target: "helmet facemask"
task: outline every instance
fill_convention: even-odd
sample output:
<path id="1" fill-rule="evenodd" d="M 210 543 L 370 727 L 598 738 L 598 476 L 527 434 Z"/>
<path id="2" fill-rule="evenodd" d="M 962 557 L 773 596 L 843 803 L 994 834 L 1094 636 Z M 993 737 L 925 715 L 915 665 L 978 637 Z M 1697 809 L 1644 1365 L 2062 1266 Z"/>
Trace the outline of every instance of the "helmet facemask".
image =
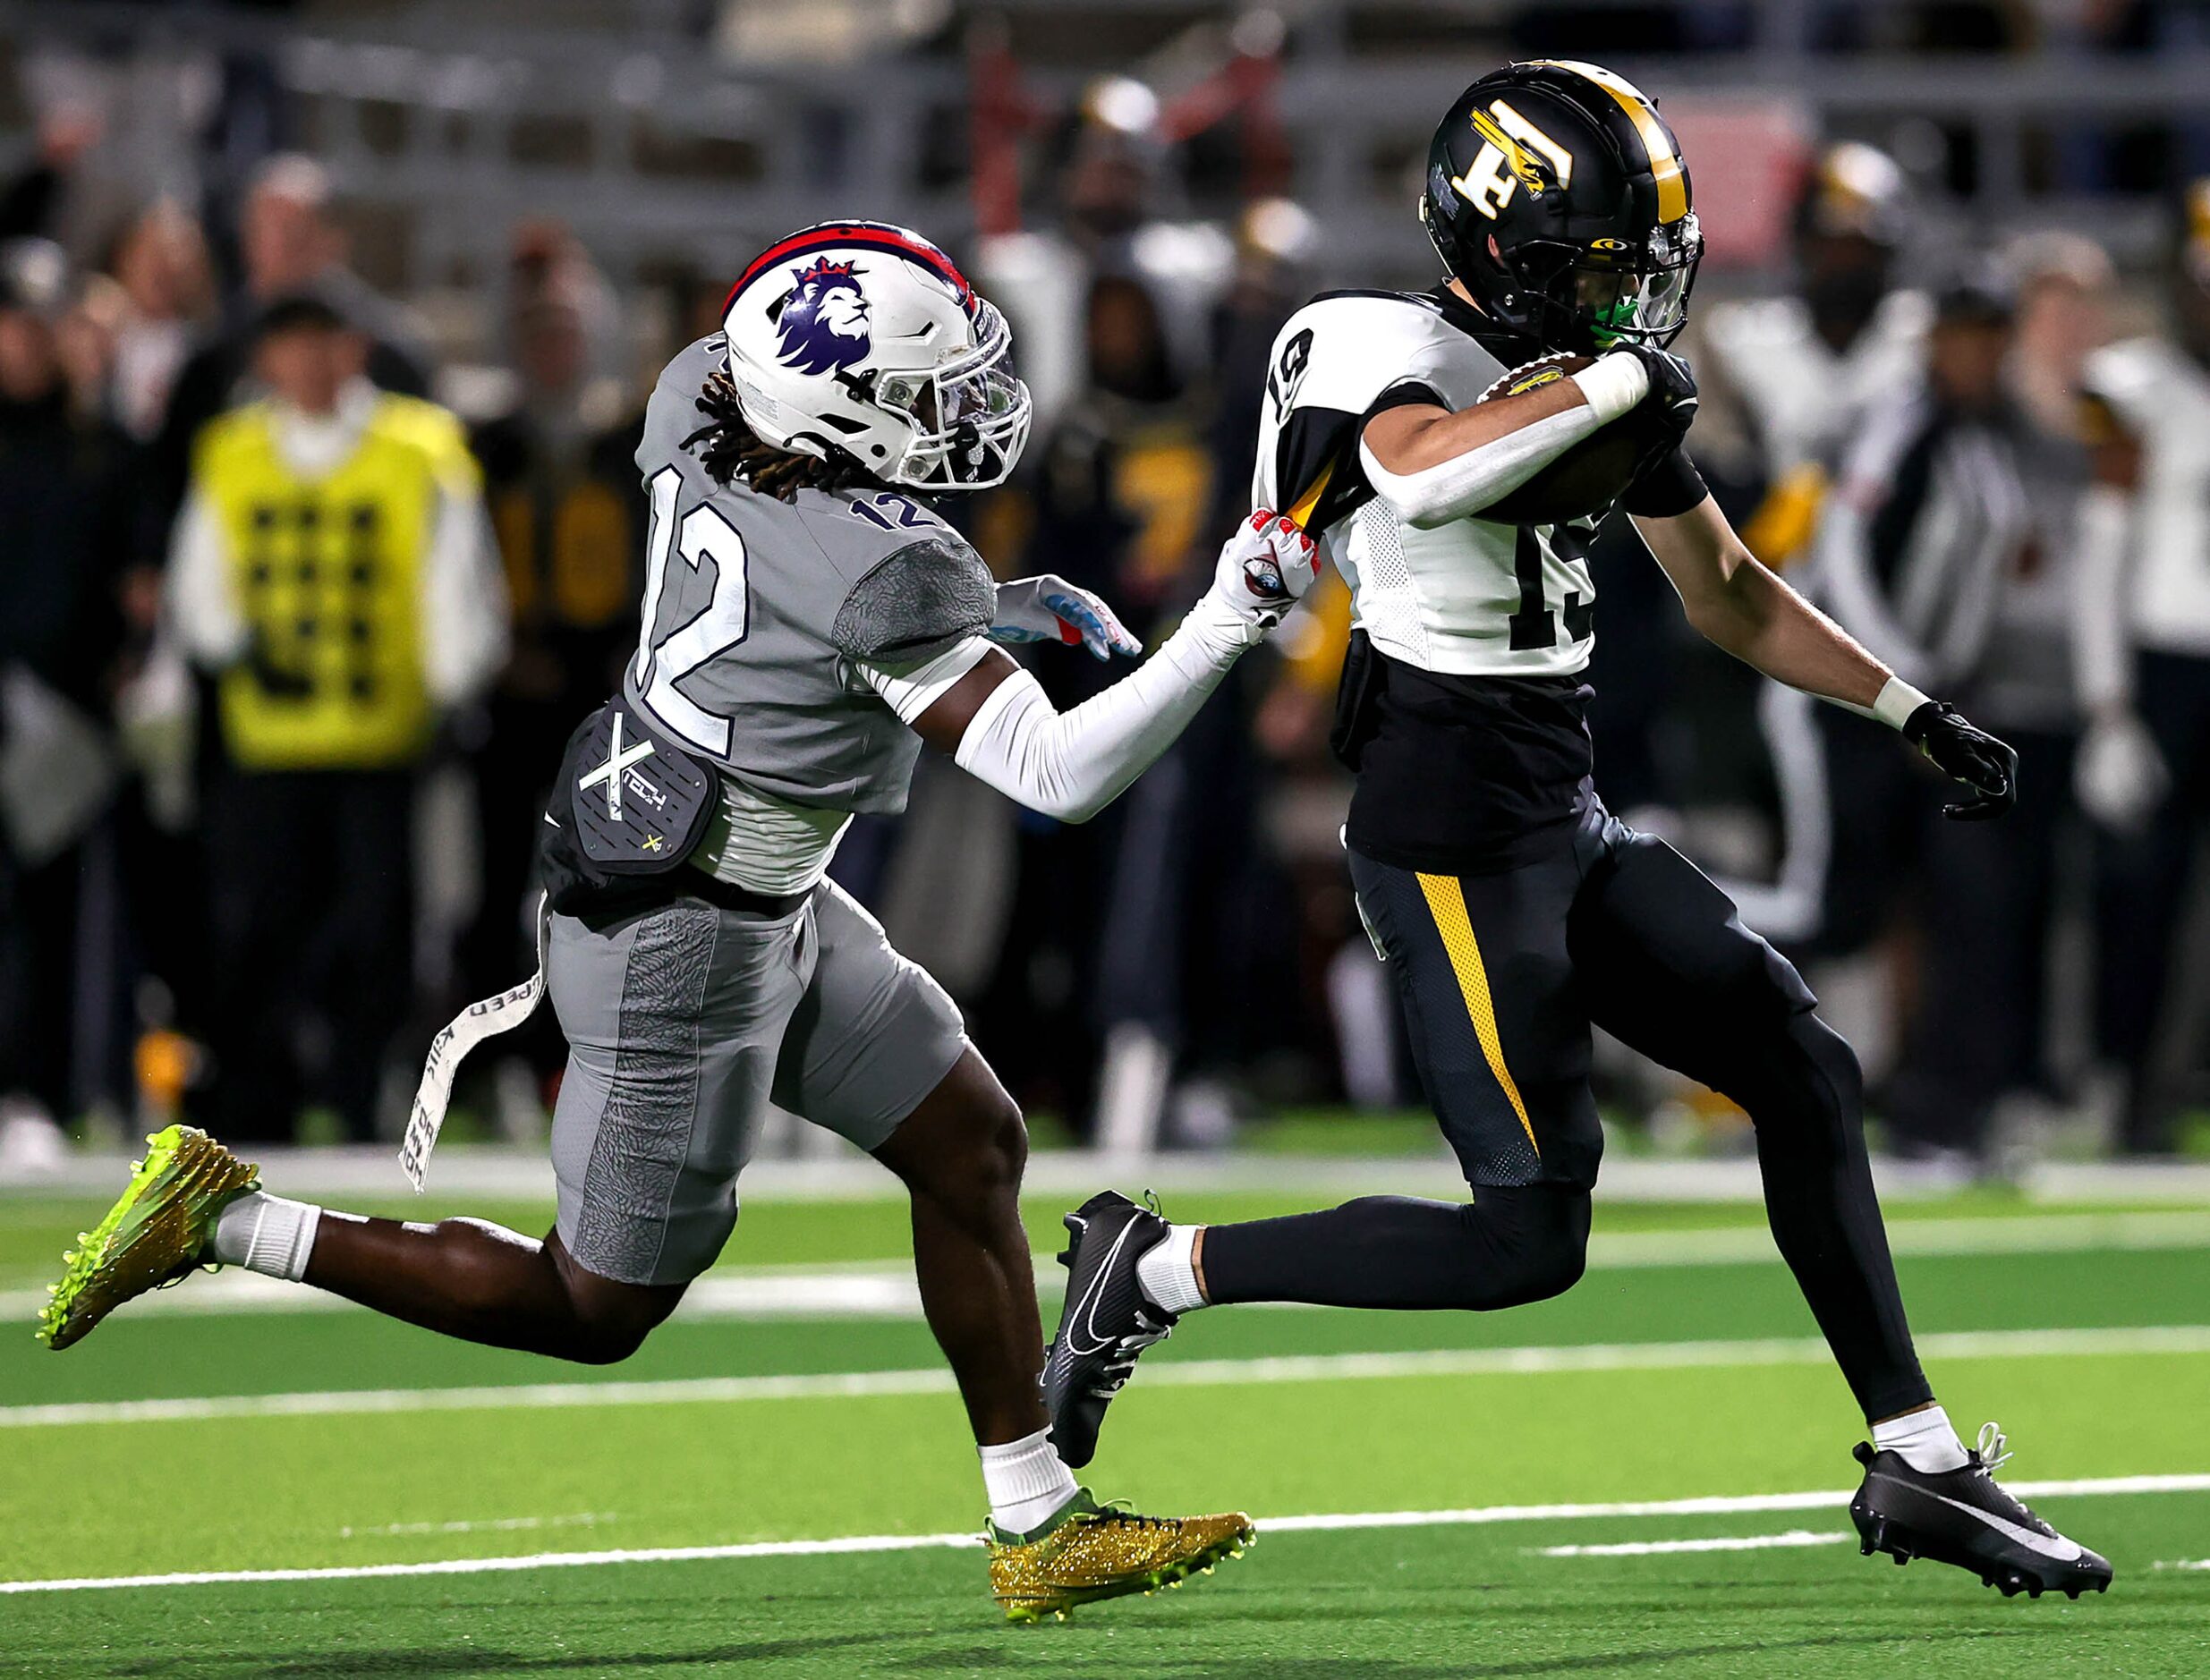
<path id="1" fill-rule="evenodd" d="M 912 442 L 882 476 L 889 481 L 924 490 L 969 490 L 995 487 L 1009 477 L 1025 445 L 1033 412 L 1029 390 L 1012 370 L 1010 331 L 999 311 L 987 301 L 977 301 L 974 343 L 929 370 L 881 371 L 872 378 L 871 402 L 903 419 L 913 429 Z"/>
<path id="2" fill-rule="evenodd" d="M 1497 275 L 1498 292 L 1483 301 L 1509 324 L 1536 337 L 1546 349 L 1600 352 L 1627 342 L 1667 346 L 1685 329 L 1688 298 L 1703 250 L 1703 238 L 1693 211 L 1653 230 L 1637 249 L 1613 238 L 1579 243 L 1565 240 L 1526 241 L 1509 255 L 1492 250 L 1487 256 Z"/>

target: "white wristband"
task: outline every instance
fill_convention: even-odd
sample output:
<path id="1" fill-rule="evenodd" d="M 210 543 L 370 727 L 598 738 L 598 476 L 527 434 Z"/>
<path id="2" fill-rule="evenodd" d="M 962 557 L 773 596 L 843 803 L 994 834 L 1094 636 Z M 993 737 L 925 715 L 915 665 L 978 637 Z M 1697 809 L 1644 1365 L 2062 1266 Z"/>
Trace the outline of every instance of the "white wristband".
<path id="1" fill-rule="evenodd" d="M 1929 698 L 1899 677 L 1890 676 L 1874 701 L 1871 716 L 1900 732 L 1920 707 L 1929 703 Z"/>
<path id="2" fill-rule="evenodd" d="M 1641 359 L 1628 352 L 1614 352 L 1598 358 L 1590 367 L 1570 376 L 1602 425 L 1620 418 L 1640 403 L 1649 391 L 1649 372 Z"/>

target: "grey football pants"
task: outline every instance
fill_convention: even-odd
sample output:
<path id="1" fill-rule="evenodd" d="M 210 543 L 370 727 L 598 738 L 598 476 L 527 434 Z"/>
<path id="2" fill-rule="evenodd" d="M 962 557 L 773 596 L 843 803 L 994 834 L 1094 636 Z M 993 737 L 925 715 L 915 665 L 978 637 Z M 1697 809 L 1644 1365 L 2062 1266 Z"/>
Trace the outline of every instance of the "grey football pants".
<path id="1" fill-rule="evenodd" d="M 561 1241 L 579 1265 L 601 1277 L 642 1285 L 685 1282 L 713 1263 L 737 1220 L 736 1186 L 769 1100 L 869 1150 L 878 1147 L 948 1073 L 967 1045 L 962 1019 L 953 1001 L 926 972 L 897 954 L 875 920 L 833 883 L 823 882 L 797 911 L 778 918 L 721 908 L 693 897 L 606 922 L 553 916 L 547 960 L 547 985 L 570 1052 L 551 1129 Z"/>

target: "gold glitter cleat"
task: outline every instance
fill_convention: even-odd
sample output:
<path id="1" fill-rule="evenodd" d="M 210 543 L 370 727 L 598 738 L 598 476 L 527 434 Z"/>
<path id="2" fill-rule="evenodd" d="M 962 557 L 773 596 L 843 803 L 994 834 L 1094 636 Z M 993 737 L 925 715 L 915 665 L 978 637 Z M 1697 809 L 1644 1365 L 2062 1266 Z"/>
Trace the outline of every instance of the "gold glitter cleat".
<path id="1" fill-rule="evenodd" d="M 1097 1503 L 1081 1489 L 1058 1515 L 1031 1534 L 1011 1536 L 990 1523 L 986 1535 L 993 1595 L 1012 1623 L 1065 1617 L 1075 1606 L 1179 1585 L 1193 1574 L 1210 1574 L 1217 1563 L 1240 1554 L 1255 1538 L 1251 1520 L 1242 1513 L 1182 1518 L 1150 1517 Z"/>
<path id="2" fill-rule="evenodd" d="M 206 1133 L 191 1126 L 172 1125 L 148 1138 L 149 1150 L 122 1196 L 94 1231 L 80 1235 L 78 1249 L 64 1255 L 64 1272 L 40 1316 L 37 1336 L 56 1352 L 80 1340 L 116 1307 L 154 1288 L 180 1279 L 200 1263 L 218 1213 L 226 1203 L 258 1184 L 258 1167 L 241 1161 Z"/>

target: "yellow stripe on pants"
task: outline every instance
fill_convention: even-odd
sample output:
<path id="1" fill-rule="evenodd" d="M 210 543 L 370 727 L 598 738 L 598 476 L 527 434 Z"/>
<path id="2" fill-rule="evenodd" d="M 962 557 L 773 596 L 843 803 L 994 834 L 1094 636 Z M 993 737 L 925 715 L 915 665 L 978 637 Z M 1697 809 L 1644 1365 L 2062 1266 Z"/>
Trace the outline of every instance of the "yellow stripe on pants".
<path id="1" fill-rule="evenodd" d="M 1485 969 L 1465 903 L 1462 886 L 1454 876 L 1420 873 L 1417 878 L 1451 963 L 1467 1011 L 1488 1065 L 1505 1093 L 1539 1159 L 1541 1151 L 1522 1099 L 1504 1058 Z"/>

